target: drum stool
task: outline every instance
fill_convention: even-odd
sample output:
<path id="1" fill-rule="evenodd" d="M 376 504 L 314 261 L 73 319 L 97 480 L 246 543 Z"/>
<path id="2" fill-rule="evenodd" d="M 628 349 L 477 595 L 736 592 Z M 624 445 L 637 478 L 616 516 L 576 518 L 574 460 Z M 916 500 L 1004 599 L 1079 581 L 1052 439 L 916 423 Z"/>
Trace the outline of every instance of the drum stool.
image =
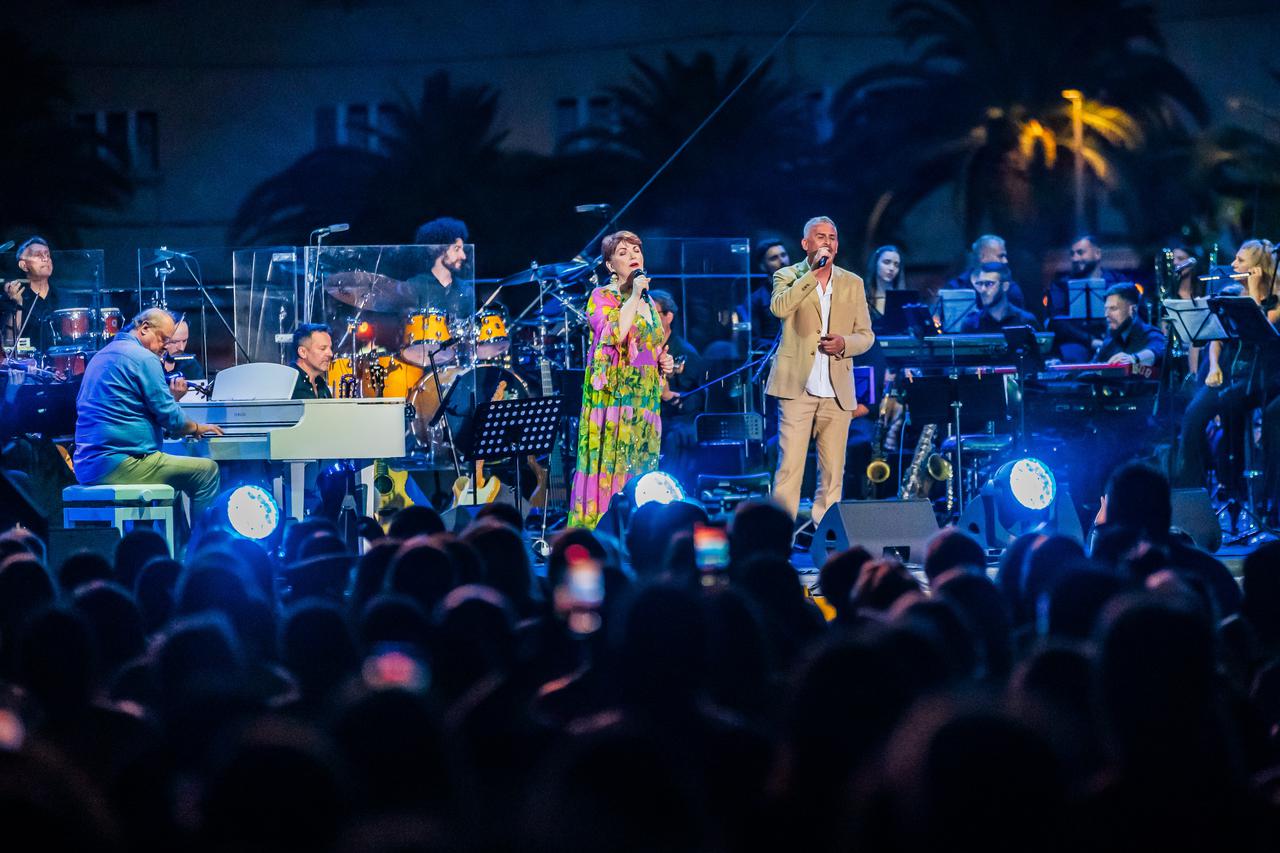
<path id="1" fill-rule="evenodd" d="M 162 522 L 162 532 L 168 544 L 171 556 L 175 547 L 175 517 L 174 513 L 175 493 L 172 486 L 165 484 L 122 484 L 116 485 L 73 486 L 63 489 L 63 525 L 67 528 L 91 526 L 115 527 L 122 536 L 138 521 Z"/>

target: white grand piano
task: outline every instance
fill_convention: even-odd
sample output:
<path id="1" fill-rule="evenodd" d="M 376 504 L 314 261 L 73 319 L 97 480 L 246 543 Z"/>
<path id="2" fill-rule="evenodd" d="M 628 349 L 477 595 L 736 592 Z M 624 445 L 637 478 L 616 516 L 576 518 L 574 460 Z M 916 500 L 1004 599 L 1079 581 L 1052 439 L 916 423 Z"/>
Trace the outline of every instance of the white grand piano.
<path id="1" fill-rule="evenodd" d="M 287 513 L 300 520 L 304 511 L 305 467 L 307 463 L 344 459 L 400 458 L 406 455 L 406 426 L 404 397 L 306 400 L 290 400 L 297 375 L 294 367 L 268 363 L 250 363 L 219 371 L 210 400 L 203 400 L 190 391 L 179 403 L 190 420 L 220 426 L 226 435 L 197 439 L 193 437 L 165 441 L 164 452 L 209 458 L 219 461 L 264 461 L 282 463 L 287 470 L 287 490 L 283 472 L 273 477 L 275 496 Z"/>

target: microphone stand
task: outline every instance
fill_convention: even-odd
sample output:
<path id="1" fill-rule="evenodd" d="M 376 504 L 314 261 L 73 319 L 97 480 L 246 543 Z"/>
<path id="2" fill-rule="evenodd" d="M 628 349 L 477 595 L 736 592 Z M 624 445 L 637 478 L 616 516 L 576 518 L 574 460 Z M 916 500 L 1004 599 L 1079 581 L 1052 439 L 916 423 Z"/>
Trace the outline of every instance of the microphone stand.
<path id="1" fill-rule="evenodd" d="M 192 277 L 204 299 L 226 329 L 236 347 L 248 363 L 253 359 L 241 343 L 232 327 L 207 291 L 202 278 L 202 270 L 199 274 L 199 260 L 182 253 L 183 262 L 188 272 Z M 192 269 L 190 261 L 196 260 L 196 270 Z"/>

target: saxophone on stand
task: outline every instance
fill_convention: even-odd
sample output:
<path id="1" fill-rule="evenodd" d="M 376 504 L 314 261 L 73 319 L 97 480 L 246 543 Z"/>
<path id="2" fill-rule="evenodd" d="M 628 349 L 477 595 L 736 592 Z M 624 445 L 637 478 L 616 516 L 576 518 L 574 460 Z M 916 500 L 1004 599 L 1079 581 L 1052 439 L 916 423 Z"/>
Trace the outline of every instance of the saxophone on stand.
<path id="1" fill-rule="evenodd" d="M 934 449 L 939 424 L 933 423 L 923 427 L 909 467 L 909 474 L 899 493 L 899 500 L 927 499 L 934 481 L 944 481 L 947 489 L 946 510 L 949 515 L 954 510 L 954 470 L 950 461 Z"/>

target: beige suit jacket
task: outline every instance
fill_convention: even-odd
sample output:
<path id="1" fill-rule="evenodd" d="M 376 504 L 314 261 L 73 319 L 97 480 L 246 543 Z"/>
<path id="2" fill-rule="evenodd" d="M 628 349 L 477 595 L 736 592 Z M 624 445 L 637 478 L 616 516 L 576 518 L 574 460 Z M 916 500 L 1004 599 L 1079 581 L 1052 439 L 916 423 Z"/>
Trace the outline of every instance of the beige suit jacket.
<path id="1" fill-rule="evenodd" d="M 785 399 L 803 396 L 822 332 L 820 299 L 817 290 L 818 281 L 806 260 L 774 272 L 770 311 L 782 321 L 782 337 L 774 359 L 766 389 L 766 394 Z M 867 352 L 874 340 L 862 278 L 849 271 L 834 265 L 831 276 L 832 296 L 828 333 L 844 337 L 845 349 L 840 356 L 831 356 L 831 379 L 840 408 L 852 411 L 856 405 L 852 376 L 852 357 Z"/>

